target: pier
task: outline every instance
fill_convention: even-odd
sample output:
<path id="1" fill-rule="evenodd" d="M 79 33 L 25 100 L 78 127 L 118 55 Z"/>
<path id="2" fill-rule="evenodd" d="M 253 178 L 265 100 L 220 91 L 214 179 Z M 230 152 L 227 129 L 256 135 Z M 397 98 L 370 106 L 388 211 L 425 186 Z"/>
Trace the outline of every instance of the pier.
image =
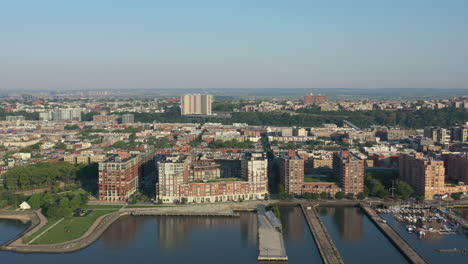
<path id="1" fill-rule="evenodd" d="M 288 258 L 284 244 L 283 236 L 280 230 L 274 227 L 274 223 L 271 223 L 265 213 L 265 205 L 259 205 L 257 212 L 257 219 L 258 235 L 259 239 L 258 243 L 259 249 L 258 261 L 287 261 Z"/>
<path id="2" fill-rule="evenodd" d="M 343 264 L 344 262 L 341 256 L 334 243 L 320 219 L 316 210 L 312 207 L 308 207 L 307 205 L 301 204 L 301 208 L 318 248 L 324 263 L 327 264 Z"/>
<path id="3" fill-rule="evenodd" d="M 361 203 L 361 207 L 371 220 L 386 236 L 399 250 L 411 263 L 419 264 L 423 264 L 427 263 L 399 234 L 390 226 L 371 208 Z"/>

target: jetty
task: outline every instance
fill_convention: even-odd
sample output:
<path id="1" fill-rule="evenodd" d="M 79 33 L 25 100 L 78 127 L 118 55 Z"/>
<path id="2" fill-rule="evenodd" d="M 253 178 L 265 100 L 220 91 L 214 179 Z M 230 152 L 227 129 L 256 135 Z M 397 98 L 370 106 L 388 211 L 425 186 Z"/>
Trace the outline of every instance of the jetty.
<path id="1" fill-rule="evenodd" d="M 283 236 L 281 230 L 278 225 L 279 225 L 279 221 L 273 216 L 266 214 L 264 205 L 259 205 L 257 211 L 258 241 L 259 250 L 258 261 L 287 261 L 288 258 L 284 244 Z"/>
<path id="2" fill-rule="evenodd" d="M 360 206 L 371 220 L 385 235 L 410 262 L 416 264 L 423 264 L 427 263 L 399 234 L 371 208 L 368 206 L 361 203 Z"/>
<path id="3" fill-rule="evenodd" d="M 319 216 L 314 206 L 310 206 L 301 204 L 301 208 L 318 248 L 321 255 L 322 259 L 325 264 L 343 264 L 344 262 L 338 250 L 319 217 Z"/>

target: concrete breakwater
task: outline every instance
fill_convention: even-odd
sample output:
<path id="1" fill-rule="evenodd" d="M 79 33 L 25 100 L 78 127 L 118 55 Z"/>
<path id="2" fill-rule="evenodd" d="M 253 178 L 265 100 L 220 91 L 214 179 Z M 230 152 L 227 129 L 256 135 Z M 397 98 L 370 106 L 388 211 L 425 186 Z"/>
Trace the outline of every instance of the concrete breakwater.
<path id="1" fill-rule="evenodd" d="M 286 253 L 286 250 L 284 245 L 283 236 L 280 230 L 276 229 L 265 214 L 265 206 L 259 205 L 257 212 L 257 222 L 258 234 L 259 238 L 258 243 L 259 250 L 258 261 L 287 261 L 288 257 Z"/>
<path id="2" fill-rule="evenodd" d="M 301 208 L 308 224 L 323 260 L 324 264 L 340 264 L 344 263 L 344 262 L 339 252 L 334 243 L 320 219 L 316 210 L 313 206 L 308 206 L 301 203 Z"/>
<path id="3" fill-rule="evenodd" d="M 402 237 L 376 213 L 373 209 L 368 206 L 361 203 L 360 206 L 371 220 L 385 235 L 398 249 L 411 263 L 420 264 L 425 264 L 426 262 Z"/>

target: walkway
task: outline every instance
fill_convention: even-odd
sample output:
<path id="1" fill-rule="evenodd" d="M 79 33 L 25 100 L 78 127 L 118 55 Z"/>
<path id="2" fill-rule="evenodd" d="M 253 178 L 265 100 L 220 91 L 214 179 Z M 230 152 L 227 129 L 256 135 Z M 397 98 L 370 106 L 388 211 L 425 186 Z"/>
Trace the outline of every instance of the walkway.
<path id="1" fill-rule="evenodd" d="M 322 222 L 321 221 L 318 214 L 316 210 L 313 206 L 309 206 L 301 204 L 301 208 L 304 214 L 320 253 L 325 264 L 343 264 L 344 262 L 340 254 Z"/>

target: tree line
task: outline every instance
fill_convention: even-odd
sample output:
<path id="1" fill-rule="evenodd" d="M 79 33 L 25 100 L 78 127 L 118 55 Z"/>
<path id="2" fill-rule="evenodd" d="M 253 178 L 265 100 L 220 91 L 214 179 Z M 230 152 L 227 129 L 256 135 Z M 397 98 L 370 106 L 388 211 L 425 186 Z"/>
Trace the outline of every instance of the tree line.
<path id="1" fill-rule="evenodd" d="M 448 127 L 468 121 L 468 110 L 460 108 L 428 109 L 426 108 L 414 111 L 406 111 L 402 110 L 390 111 L 379 110 L 361 111 L 321 111 L 314 107 L 297 110 L 296 114 L 278 111 L 268 112 L 233 112 L 231 118 L 208 117 L 196 118 L 191 118 L 180 115 L 180 111 L 178 107 L 170 107 L 163 113 L 134 113 L 135 117 L 135 121 L 151 123 L 155 121 L 171 123 L 177 122 L 188 123 L 196 123 L 213 122 L 225 124 L 240 123 L 247 123 L 250 125 L 293 126 L 302 126 L 309 127 L 320 126 L 326 123 L 331 123 L 338 124 L 344 119 L 348 120 L 358 126 L 365 128 L 372 125 L 395 126 L 412 129 L 417 128 L 422 128 L 426 126 L 435 126 Z"/>

